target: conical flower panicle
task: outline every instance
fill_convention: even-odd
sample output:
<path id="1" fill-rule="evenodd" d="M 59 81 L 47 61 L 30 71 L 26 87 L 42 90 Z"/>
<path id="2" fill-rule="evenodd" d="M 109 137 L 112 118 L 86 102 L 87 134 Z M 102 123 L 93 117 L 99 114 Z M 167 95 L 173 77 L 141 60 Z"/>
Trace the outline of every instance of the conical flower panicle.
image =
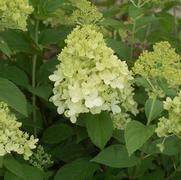
<path id="1" fill-rule="evenodd" d="M 51 100 L 57 107 L 58 113 L 62 114 L 64 113 L 74 124 L 79 114 L 91 112 L 93 114 L 101 113 L 101 111 L 108 111 L 114 114 L 125 112 L 131 112 L 136 115 L 137 109 L 135 101 L 133 99 L 133 89 L 131 85 L 133 78 L 125 62 L 119 60 L 111 48 L 107 47 L 102 34 L 92 25 L 84 25 L 83 27 L 77 26 L 66 40 L 66 46 L 58 56 L 60 63 L 57 67 L 56 71 L 50 76 L 50 80 L 54 82 L 53 97 L 52 95 Z"/>

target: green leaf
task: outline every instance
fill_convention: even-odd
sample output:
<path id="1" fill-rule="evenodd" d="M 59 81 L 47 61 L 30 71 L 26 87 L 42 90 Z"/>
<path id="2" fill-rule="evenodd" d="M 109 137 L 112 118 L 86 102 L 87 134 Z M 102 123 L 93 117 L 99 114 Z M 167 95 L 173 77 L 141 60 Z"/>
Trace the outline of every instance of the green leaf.
<path id="1" fill-rule="evenodd" d="M 27 103 L 26 99 L 24 95 L 15 84 L 14 84 L 8 80 L 3 78 L 0 78 L 0 100 L 1 100 L 5 102 L 10 106 L 16 110 L 17 111 L 21 113 L 26 116 L 27 116 Z"/>
<path id="2" fill-rule="evenodd" d="M 0 51 L 2 51 L 6 56 L 10 57 L 12 53 L 12 52 L 8 45 L 3 39 L 3 38 L 0 37 Z"/>
<path id="3" fill-rule="evenodd" d="M 145 174 L 144 176 L 140 177 L 140 179 L 138 180 L 153 180 L 153 176 L 154 178 L 154 180 L 165 180 L 164 174 L 165 174 L 163 170 L 157 170 L 151 173 L 150 172 Z"/>
<path id="4" fill-rule="evenodd" d="M 29 83 L 28 77 L 27 77 L 26 73 L 17 67 L 15 66 L 8 66 L 0 68 L 0 77 L 6 78 L 12 81 L 18 85 L 25 87 L 27 87 Z"/>
<path id="5" fill-rule="evenodd" d="M 35 167 L 30 166 L 19 162 L 15 159 L 12 157 L 7 157 L 9 158 L 5 158 L 4 163 L 5 168 L 9 170 L 12 173 L 7 173 L 6 175 L 6 179 L 8 180 L 12 179 L 12 180 L 16 179 L 20 180 L 18 179 L 27 180 L 43 180 L 43 172 Z"/>
<path id="6" fill-rule="evenodd" d="M 160 100 L 156 99 L 148 99 L 145 104 L 145 113 L 149 123 L 156 118 L 162 113 L 163 109 L 163 104 Z"/>
<path id="7" fill-rule="evenodd" d="M 9 171 L 6 171 L 5 173 L 4 180 L 23 180 L 23 179 L 17 176 Z"/>
<path id="8" fill-rule="evenodd" d="M 24 33 L 17 31 L 13 30 L 9 30 L 9 31 L 0 32 L 0 36 L 2 36 L 4 40 L 8 45 L 10 49 L 14 52 L 20 52 L 31 53 L 35 53 L 36 51 L 35 47 L 34 47 L 35 45 L 29 36 L 25 33 Z"/>
<path id="9" fill-rule="evenodd" d="M 53 170 L 52 171 L 48 171 L 44 172 L 44 180 L 48 180 L 52 179 L 53 180 L 54 174 L 55 174 Z"/>
<path id="10" fill-rule="evenodd" d="M 165 141 L 164 139 L 163 138 L 155 140 L 155 141 L 150 142 L 146 142 L 145 147 L 141 148 L 143 149 L 141 150 L 147 154 L 156 154 L 161 153 L 166 155 L 171 156 L 179 154 L 181 147 L 181 143 L 180 139 L 174 136 L 170 136 L 172 137 L 167 137 Z M 163 152 L 160 152 L 160 150 L 158 146 L 158 144 L 162 144 L 163 143 L 164 148 Z M 163 139 L 164 140 L 164 144 L 163 141 Z"/>
<path id="11" fill-rule="evenodd" d="M 109 114 L 110 113 L 105 112 L 101 112 L 103 113 L 95 115 L 89 114 L 85 114 L 84 119 L 85 117 L 86 122 L 86 126 L 88 133 L 89 136 L 91 140 L 95 145 L 101 149 L 103 149 L 106 144 L 110 139 L 112 135 L 113 131 L 113 126 L 111 118 Z"/>
<path id="12" fill-rule="evenodd" d="M 53 72 L 56 68 L 56 65 L 60 62 L 57 60 L 53 59 L 48 61 L 47 61 L 40 66 L 39 70 L 37 72 L 37 80 L 39 84 L 50 82 L 49 78 L 48 78 Z"/>
<path id="13" fill-rule="evenodd" d="M 69 27 L 62 27 L 59 29 L 46 29 L 41 32 L 39 39 L 39 43 L 43 45 L 55 44 L 59 42 L 59 41 L 63 41 L 71 31 L 71 28 Z"/>
<path id="14" fill-rule="evenodd" d="M 148 97 L 148 95 L 144 88 L 142 87 L 137 87 L 135 90 L 134 100 L 139 104 L 142 106 L 144 106 L 146 101 L 147 101 Z"/>
<path id="15" fill-rule="evenodd" d="M 61 168 L 59 170 L 56 175 L 54 180 L 83 180 L 87 179 L 92 176 L 97 169 L 98 169 L 98 165 L 90 162 L 89 160 L 85 159 L 78 159 L 70 163 L 65 165 Z"/>
<path id="16" fill-rule="evenodd" d="M 131 122 L 127 124 L 125 131 L 125 137 L 126 145 L 128 152 L 129 156 L 143 145 L 153 134 L 155 130 L 155 126 L 154 125 L 146 126 L 141 123 L 137 121 L 131 121 Z"/>
<path id="17" fill-rule="evenodd" d="M 73 135 L 73 131 L 71 127 L 66 124 L 60 123 L 62 124 L 57 124 L 53 125 L 44 131 L 43 137 L 43 141 L 48 144 L 57 144 L 66 139 L 72 136 Z"/>
<path id="18" fill-rule="evenodd" d="M 125 27 L 123 23 L 117 20 L 113 19 L 105 18 L 107 19 L 105 19 L 99 23 L 101 24 L 99 25 L 106 27 L 117 29 L 124 28 Z"/>
<path id="19" fill-rule="evenodd" d="M 136 18 L 143 16 L 144 14 L 143 8 L 138 8 L 132 5 L 130 6 L 129 7 L 128 11 L 129 17 L 130 17 L 134 19 L 138 19 Z"/>
<path id="20" fill-rule="evenodd" d="M 130 5 L 128 11 L 128 13 L 131 18 L 135 19 L 143 15 L 143 13 L 144 13 L 142 8 L 138 8 L 133 5 Z"/>
<path id="21" fill-rule="evenodd" d="M 0 170 L 2 168 L 4 159 L 4 156 L 0 156 Z"/>
<path id="22" fill-rule="evenodd" d="M 139 167 L 140 167 L 135 174 L 135 177 L 142 177 L 145 173 L 149 172 L 149 168 L 150 169 L 154 166 L 154 162 L 152 161 L 154 161 L 154 157 L 150 156 L 149 157 L 141 159 L 141 163 L 140 161 Z"/>
<path id="23" fill-rule="evenodd" d="M 65 0 L 48 0 L 46 6 L 47 11 L 49 12 L 53 12 L 57 9 L 62 6 L 62 4 L 66 2 Z"/>
<path id="24" fill-rule="evenodd" d="M 172 137 L 167 137 L 165 141 L 164 142 L 164 149 L 162 153 L 163 154 L 171 156 L 176 155 L 180 153 L 181 146 L 181 142 L 179 138 L 174 136 L 170 136 Z M 162 143 L 161 141 L 160 143 Z M 162 140 L 163 142 L 163 139 Z"/>
<path id="25" fill-rule="evenodd" d="M 136 27 L 137 31 L 143 28 L 148 27 L 148 25 L 154 22 L 159 20 L 157 17 L 153 16 L 144 16 L 140 18 L 139 18 L 136 23 Z"/>
<path id="26" fill-rule="evenodd" d="M 24 179 L 25 175 L 24 170 L 23 172 L 23 168 L 22 166 L 18 161 L 11 157 L 8 157 L 4 159 L 4 163 L 3 163 L 6 169 L 7 169 L 12 173 L 18 177 L 22 179 Z"/>
<path id="27" fill-rule="evenodd" d="M 134 79 L 137 86 L 141 86 L 145 88 L 151 89 L 152 88 L 147 80 L 141 77 L 138 77 Z"/>
<path id="28" fill-rule="evenodd" d="M 124 144 L 125 144 L 124 133 L 124 131 L 119 129 L 118 131 L 118 129 L 114 129 L 112 137 L 118 141 L 119 143 Z"/>
<path id="29" fill-rule="evenodd" d="M 131 50 L 130 52 L 130 47 L 129 47 L 124 43 L 121 41 L 120 41 L 113 39 L 108 39 L 107 41 L 107 45 L 113 49 L 115 53 L 116 53 L 118 54 L 120 58 L 124 60 L 129 59 L 130 54 Z"/>
<path id="30" fill-rule="evenodd" d="M 110 146 L 102 151 L 94 158 L 91 161 L 106 165 L 115 168 L 123 168 L 130 167 L 134 166 L 139 163 L 139 158 L 133 155 L 129 157 L 127 152 L 126 147 L 119 144 L 114 145 Z"/>
<path id="31" fill-rule="evenodd" d="M 66 162 L 70 162 L 78 158 L 80 158 L 88 154 L 85 148 L 81 144 L 77 144 L 73 141 L 69 141 L 71 142 L 63 142 L 58 146 L 57 146 L 53 149 L 51 153 L 56 159 Z"/>
<path id="32" fill-rule="evenodd" d="M 30 85 L 28 89 L 28 90 L 35 95 L 47 101 L 49 101 L 49 98 L 52 93 L 52 86 L 49 84 L 44 84 L 40 86 L 33 89 Z"/>
<path id="33" fill-rule="evenodd" d="M 169 86 L 169 85 L 166 80 L 162 79 L 157 79 L 158 86 L 162 89 L 167 96 L 175 97 L 177 95 L 177 91 L 175 89 L 171 89 Z"/>
<path id="34" fill-rule="evenodd" d="M 51 15 L 51 13 L 52 13 L 62 5 L 63 2 L 64 4 L 65 0 L 31 0 L 31 4 L 32 3 L 34 8 L 34 12 L 37 17 L 37 18 L 42 19 L 44 19 Z"/>
<path id="35" fill-rule="evenodd" d="M 44 180 L 43 173 L 44 172 L 39 169 L 38 168 L 23 164 L 23 171 L 25 175 L 25 180 Z"/>

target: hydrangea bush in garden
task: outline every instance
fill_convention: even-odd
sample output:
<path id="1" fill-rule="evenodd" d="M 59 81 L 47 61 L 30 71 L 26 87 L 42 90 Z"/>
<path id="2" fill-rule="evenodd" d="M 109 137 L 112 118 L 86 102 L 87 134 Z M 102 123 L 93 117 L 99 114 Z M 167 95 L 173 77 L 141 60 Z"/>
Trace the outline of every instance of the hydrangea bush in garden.
<path id="1" fill-rule="evenodd" d="M 0 0 L 0 149 L 0 175 L 2 179 L 9 180 L 91 180 L 95 179 L 126 180 L 141 180 L 154 178 L 161 180 L 181 180 L 181 175 L 181 43 L 181 25 L 180 12 L 181 4 L 180 0 L 124 0 L 120 1 L 114 0 L 95 0 L 91 2 L 87 0 Z"/>

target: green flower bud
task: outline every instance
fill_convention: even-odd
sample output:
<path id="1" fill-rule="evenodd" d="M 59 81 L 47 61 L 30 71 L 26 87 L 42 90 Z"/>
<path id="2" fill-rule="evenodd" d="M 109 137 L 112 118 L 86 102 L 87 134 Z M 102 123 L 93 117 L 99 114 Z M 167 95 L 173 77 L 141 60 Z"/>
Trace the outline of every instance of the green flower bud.
<path id="1" fill-rule="evenodd" d="M 39 145 L 33 154 L 30 158 L 29 162 L 34 166 L 42 170 L 45 170 L 51 166 L 52 166 L 53 162 L 51 159 L 51 155 L 47 154 L 44 150 L 43 146 Z"/>

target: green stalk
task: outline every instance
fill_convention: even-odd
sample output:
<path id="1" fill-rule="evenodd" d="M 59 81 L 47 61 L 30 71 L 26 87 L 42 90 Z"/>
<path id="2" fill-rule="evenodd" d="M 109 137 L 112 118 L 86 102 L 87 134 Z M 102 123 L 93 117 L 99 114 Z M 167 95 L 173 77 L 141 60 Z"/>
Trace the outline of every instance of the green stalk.
<path id="1" fill-rule="evenodd" d="M 141 0 L 138 0 L 138 2 L 137 7 L 140 8 L 141 6 Z"/>
<path id="2" fill-rule="evenodd" d="M 136 7 L 137 7 L 137 4 L 133 1 L 135 0 L 130 0 L 131 3 Z"/>
<path id="3" fill-rule="evenodd" d="M 37 58 L 37 54 L 35 54 L 34 56 L 33 54 L 32 67 L 32 88 L 34 89 L 36 86 L 36 70 Z M 36 121 L 37 123 L 36 118 L 36 108 L 35 110 L 36 102 L 36 97 L 33 93 L 32 98 L 32 104 L 34 108 L 33 109 L 33 115 L 34 131 L 34 135 L 35 137 L 37 136 Z M 35 43 L 38 44 L 38 40 L 39 26 L 39 20 L 36 20 L 35 29 L 35 34 L 34 39 L 35 37 Z"/>
<path id="4" fill-rule="evenodd" d="M 131 49 L 130 60 L 132 60 L 133 59 L 134 49 L 135 33 L 136 29 L 136 21 L 134 18 L 133 22 L 132 35 L 131 45 Z"/>
<path id="5" fill-rule="evenodd" d="M 153 90 L 155 90 L 155 88 L 150 79 L 148 78 L 146 78 L 147 81 Z"/>
<path id="6" fill-rule="evenodd" d="M 155 96 L 154 95 L 153 100 L 151 107 L 150 113 L 148 118 L 147 125 L 149 125 L 150 124 L 153 111 L 154 106 L 157 98 L 157 96 Z M 146 79 L 147 81 L 150 85 L 153 90 L 155 90 L 155 88 L 153 84 L 152 83 L 149 78 Z"/>
<path id="7" fill-rule="evenodd" d="M 153 101 L 151 107 L 150 112 L 147 123 L 147 127 L 151 122 L 151 119 L 153 111 L 153 107 L 154 108 L 157 97 L 155 96 L 154 95 Z"/>
<path id="8" fill-rule="evenodd" d="M 174 27 L 175 35 L 176 37 L 178 33 L 177 30 L 177 20 L 176 7 L 173 8 L 174 22 Z"/>

